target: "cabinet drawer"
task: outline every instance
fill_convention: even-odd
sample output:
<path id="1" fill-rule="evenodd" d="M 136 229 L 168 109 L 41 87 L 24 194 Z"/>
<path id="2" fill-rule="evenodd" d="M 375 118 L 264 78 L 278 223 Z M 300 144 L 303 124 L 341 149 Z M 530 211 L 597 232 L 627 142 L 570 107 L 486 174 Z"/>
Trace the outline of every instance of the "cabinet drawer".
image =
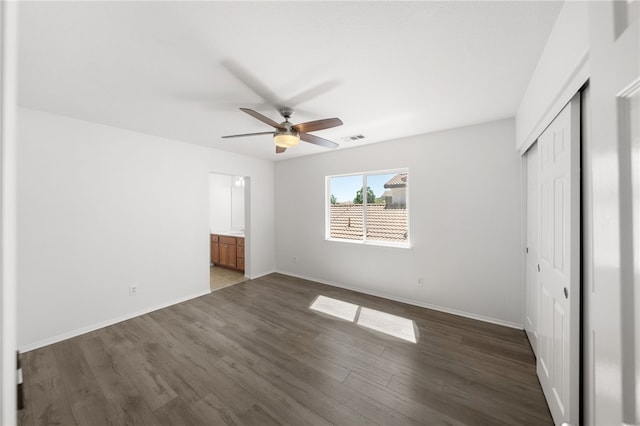
<path id="1" fill-rule="evenodd" d="M 219 239 L 220 243 L 225 244 L 232 245 L 236 245 L 236 239 L 235 237 L 219 236 Z"/>
<path id="2" fill-rule="evenodd" d="M 244 258 L 244 247 L 239 245 L 238 245 L 236 249 L 237 257 L 240 258 Z"/>
<path id="3" fill-rule="evenodd" d="M 240 246 L 244 246 L 245 244 L 245 239 L 243 238 L 238 237 L 237 239 L 236 237 L 237 243 L 237 245 Z"/>
<path id="4" fill-rule="evenodd" d="M 211 242 L 218 242 L 219 240 L 219 236 L 217 235 L 215 235 L 211 234 Z"/>

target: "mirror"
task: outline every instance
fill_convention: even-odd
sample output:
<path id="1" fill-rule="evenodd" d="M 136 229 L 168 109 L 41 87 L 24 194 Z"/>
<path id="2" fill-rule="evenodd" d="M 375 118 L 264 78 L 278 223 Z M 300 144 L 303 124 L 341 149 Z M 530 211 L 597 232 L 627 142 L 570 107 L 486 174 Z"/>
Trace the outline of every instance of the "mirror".
<path id="1" fill-rule="evenodd" d="M 245 226 L 245 178 L 241 176 L 232 176 L 231 197 L 231 229 L 234 230 L 243 231 Z"/>
<path id="2" fill-rule="evenodd" d="M 213 233 L 243 232 L 245 227 L 245 194 L 246 178 L 242 176 L 237 176 L 222 174 L 210 173 L 210 231 Z"/>

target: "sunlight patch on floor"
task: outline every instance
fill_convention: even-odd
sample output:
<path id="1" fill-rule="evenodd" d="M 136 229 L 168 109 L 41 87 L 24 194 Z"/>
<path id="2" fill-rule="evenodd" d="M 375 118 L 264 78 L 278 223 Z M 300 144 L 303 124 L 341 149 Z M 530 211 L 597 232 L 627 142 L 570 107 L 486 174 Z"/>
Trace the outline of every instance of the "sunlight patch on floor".
<path id="1" fill-rule="evenodd" d="M 353 322 L 365 328 L 393 336 L 406 341 L 417 343 L 417 328 L 414 321 L 403 317 L 364 307 L 340 300 L 320 295 L 318 295 L 309 308 L 312 310 L 351 322 Z"/>
<path id="2" fill-rule="evenodd" d="M 399 338 L 413 343 L 417 342 L 414 324 L 413 320 L 368 308 L 362 307 L 356 323 L 361 326 Z"/>
<path id="3" fill-rule="evenodd" d="M 357 313 L 359 306 L 354 304 L 320 295 L 315 300 L 310 307 L 310 309 L 349 321 L 353 322 Z"/>

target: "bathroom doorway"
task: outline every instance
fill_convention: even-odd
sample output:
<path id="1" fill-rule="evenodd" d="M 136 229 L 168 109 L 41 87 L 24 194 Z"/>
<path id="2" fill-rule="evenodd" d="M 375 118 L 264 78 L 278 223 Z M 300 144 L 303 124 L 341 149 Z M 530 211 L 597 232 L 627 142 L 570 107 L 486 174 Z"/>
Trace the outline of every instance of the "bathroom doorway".
<path id="1" fill-rule="evenodd" d="M 249 177 L 215 173 L 210 173 L 209 180 L 210 267 L 210 287 L 212 291 L 244 281 L 245 277 L 247 261 L 247 229 L 245 225 L 246 211 L 248 203 Z"/>

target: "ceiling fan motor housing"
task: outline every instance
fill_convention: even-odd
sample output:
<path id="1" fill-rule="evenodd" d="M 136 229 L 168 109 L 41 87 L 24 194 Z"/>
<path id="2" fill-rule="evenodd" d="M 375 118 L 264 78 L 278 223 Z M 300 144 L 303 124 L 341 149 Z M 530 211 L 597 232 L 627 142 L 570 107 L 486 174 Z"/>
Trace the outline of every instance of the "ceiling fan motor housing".
<path id="1" fill-rule="evenodd" d="M 279 107 L 278 110 L 283 117 L 284 117 L 286 121 L 293 115 L 293 109 L 289 107 L 287 107 L 281 106 L 283 107 Z"/>

